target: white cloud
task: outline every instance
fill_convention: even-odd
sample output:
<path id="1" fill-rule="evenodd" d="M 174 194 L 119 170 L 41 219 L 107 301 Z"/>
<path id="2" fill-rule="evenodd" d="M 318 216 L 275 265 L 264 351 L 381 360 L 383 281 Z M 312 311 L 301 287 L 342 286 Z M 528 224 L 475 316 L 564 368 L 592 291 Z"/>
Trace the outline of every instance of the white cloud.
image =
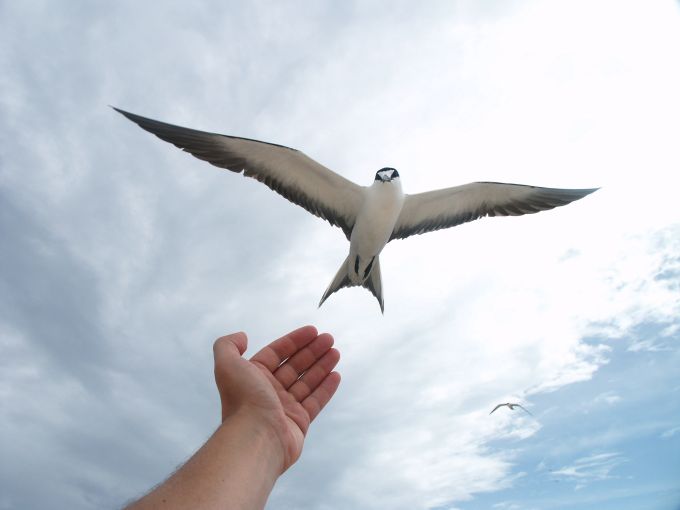
<path id="1" fill-rule="evenodd" d="M 680 332 L 680 324 L 671 324 L 665 328 L 661 331 L 660 336 L 665 337 L 671 337 L 680 338 L 680 336 L 676 336 L 677 333 Z"/>
<path id="2" fill-rule="evenodd" d="M 615 477 L 611 473 L 614 469 L 628 460 L 620 454 L 615 452 L 595 454 L 575 460 L 571 465 L 565 466 L 552 472 L 552 474 L 576 482 L 576 489 L 582 488 L 595 481 L 602 481 Z"/>
<path id="3" fill-rule="evenodd" d="M 627 350 L 633 352 L 647 351 L 648 352 L 657 352 L 668 351 L 673 350 L 667 346 L 660 342 L 653 340 L 634 340 L 628 348 Z"/>
<path id="4" fill-rule="evenodd" d="M 610 405 L 616 404 L 622 400 L 621 396 L 612 391 L 608 391 L 598 395 L 594 398 L 593 403 L 595 405 L 605 404 Z"/>
<path id="5" fill-rule="evenodd" d="M 521 506 L 515 503 L 511 502 L 504 501 L 504 502 L 497 503 L 492 505 L 492 508 L 497 508 L 503 510 L 521 510 L 522 508 Z"/>
<path id="6" fill-rule="evenodd" d="M 667 430 L 662 433 L 660 437 L 664 439 L 668 439 L 676 435 L 676 434 L 680 433 L 680 426 L 678 426 Z"/>

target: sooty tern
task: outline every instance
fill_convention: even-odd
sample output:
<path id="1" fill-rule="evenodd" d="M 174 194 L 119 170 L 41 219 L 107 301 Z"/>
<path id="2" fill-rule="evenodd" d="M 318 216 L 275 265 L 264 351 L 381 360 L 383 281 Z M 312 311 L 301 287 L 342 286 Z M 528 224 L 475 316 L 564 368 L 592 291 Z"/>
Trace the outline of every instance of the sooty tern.
<path id="1" fill-rule="evenodd" d="M 191 154 L 214 165 L 258 180 L 290 201 L 342 229 L 350 244 L 349 253 L 319 302 L 319 307 L 333 293 L 344 287 L 363 286 L 373 294 L 384 312 L 379 254 L 389 241 L 453 226 L 487 216 L 510 216 L 534 213 L 564 205 L 588 195 L 598 189 L 562 189 L 493 182 L 478 182 L 411 195 L 403 194 L 398 171 L 393 168 L 384 168 L 378 171 L 371 186 L 360 186 L 344 178 L 295 149 L 275 144 L 244 138 L 200 131 L 169 124 L 113 108 L 145 130 Z"/>
<path id="2" fill-rule="evenodd" d="M 530 415 L 533 416 L 533 414 L 531 413 L 521 405 L 517 403 L 501 403 L 503 404 L 499 404 L 488 414 L 491 414 L 499 408 L 505 406 L 507 406 L 509 409 L 514 411 L 516 407 L 520 408 Z"/>

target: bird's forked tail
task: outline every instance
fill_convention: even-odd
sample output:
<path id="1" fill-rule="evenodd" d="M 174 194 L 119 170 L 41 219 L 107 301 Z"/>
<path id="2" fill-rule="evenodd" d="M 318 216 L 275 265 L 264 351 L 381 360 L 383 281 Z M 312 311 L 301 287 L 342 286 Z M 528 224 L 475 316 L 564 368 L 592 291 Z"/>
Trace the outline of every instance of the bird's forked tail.
<path id="1" fill-rule="evenodd" d="M 350 287 L 359 285 L 352 282 L 349 277 L 350 266 L 349 259 L 349 254 L 340 267 L 333 280 L 326 290 L 321 299 L 318 306 L 320 307 L 329 296 L 343 287 Z M 382 285 L 379 258 L 376 256 L 369 276 L 360 285 L 369 290 L 376 298 L 380 306 L 382 314 L 384 311 L 384 303 L 382 295 Z"/>

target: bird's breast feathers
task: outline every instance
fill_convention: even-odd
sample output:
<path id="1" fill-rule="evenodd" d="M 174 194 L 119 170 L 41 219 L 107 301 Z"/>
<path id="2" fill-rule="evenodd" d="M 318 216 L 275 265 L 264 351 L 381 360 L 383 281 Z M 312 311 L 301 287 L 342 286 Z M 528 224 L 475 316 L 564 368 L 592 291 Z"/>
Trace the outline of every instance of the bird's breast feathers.
<path id="1" fill-rule="evenodd" d="M 364 257 L 370 257 L 378 255 L 389 239 L 403 205 L 404 197 L 398 177 L 390 182 L 377 181 L 373 185 L 365 189 L 365 195 L 364 202 L 358 215 L 351 236 L 350 252 L 358 254 Z"/>

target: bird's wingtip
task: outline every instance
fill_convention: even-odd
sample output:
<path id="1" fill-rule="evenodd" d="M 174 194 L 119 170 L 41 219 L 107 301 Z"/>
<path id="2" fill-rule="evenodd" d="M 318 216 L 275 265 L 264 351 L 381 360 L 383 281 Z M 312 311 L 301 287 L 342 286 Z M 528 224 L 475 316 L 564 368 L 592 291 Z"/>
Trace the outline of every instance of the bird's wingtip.
<path id="1" fill-rule="evenodd" d="M 114 110 L 127 118 L 131 118 L 131 114 L 130 113 L 115 106 L 109 104 L 108 106 Z"/>
<path id="2" fill-rule="evenodd" d="M 318 304 L 317 309 L 319 309 L 330 295 L 327 290 L 321 298 Z"/>

